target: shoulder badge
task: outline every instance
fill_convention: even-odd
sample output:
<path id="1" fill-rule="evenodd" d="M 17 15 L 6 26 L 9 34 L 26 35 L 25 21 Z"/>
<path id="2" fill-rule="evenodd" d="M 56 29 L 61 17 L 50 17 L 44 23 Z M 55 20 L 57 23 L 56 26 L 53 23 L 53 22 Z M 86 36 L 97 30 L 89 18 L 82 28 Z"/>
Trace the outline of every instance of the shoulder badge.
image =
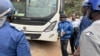
<path id="1" fill-rule="evenodd" d="M 89 31 L 89 32 L 84 33 L 88 36 L 90 36 L 95 35 L 93 33 Z"/>

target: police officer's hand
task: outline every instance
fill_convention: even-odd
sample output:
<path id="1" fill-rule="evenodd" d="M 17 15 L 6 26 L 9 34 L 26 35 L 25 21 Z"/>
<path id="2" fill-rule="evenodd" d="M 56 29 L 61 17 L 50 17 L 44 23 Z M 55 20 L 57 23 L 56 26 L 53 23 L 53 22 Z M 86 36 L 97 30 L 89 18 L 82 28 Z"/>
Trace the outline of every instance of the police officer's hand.
<path id="1" fill-rule="evenodd" d="M 80 56 L 80 51 L 79 50 L 75 50 L 74 55 L 75 56 Z"/>
<path id="2" fill-rule="evenodd" d="M 80 56 L 80 49 L 78 47 L 76 51 L 75 49 L 74 56 Z"/>

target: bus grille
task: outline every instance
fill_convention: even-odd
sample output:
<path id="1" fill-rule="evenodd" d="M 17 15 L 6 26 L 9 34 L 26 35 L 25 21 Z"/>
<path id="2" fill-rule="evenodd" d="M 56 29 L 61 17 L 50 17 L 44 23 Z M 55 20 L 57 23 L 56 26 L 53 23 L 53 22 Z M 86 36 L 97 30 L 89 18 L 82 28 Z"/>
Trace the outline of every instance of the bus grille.
<path id="1" fill-rule="evenodd" d="M 42 35 L 40 34 L 24 34 L 27 36 L 31 37 L 32 40 L 37 39 Z"/>

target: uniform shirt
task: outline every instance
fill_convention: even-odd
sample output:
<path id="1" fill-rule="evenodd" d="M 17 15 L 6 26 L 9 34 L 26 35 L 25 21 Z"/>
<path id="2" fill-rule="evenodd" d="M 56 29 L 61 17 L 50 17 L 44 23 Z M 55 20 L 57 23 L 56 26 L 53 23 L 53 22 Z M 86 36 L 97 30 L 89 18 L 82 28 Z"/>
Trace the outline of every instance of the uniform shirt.
<path id="1" fill-rule="evenodd" d="M 99 20 L 97 21 L 96 21 L 89 27 L 84 31 L 83 32 L 80 39 L 80 56 L 100 56 L 100 20 Z"/>
<path id="2" fill-rule="evenodd" d="M 83 17 L 80 24 L 80 33 L 85 29 L 92 24 L 92 20 L 90 20 L 87 16 L 83 16 Z"/>
<path id="3" fill-rule="evenodd" d="M 4 26 L 0 28 L 0 56 L 31 56 L 30 53 L 30 48 L 29 44 L 25 38 L 25 37 L 24 33 L 20 30 L 19 30 L 12 26 L 7 22 L 3 25 Z"/>
<path id="4" fill-rule="evenodd" d="M 62 37 L 61 35 L 61 40 L 65 40 L 70 38 L 73 30 L 73 26 L 72 25 L 69 21 L 66 20 L 64 21 L 59 22 L 58 27 L 58 32 L 60 35 L 62 28 L 65 33 Z"/>
<path id="5" fill-rule="evenodd" d="M 91 21 L 88 17 L 87 19 L 87 16 L 83 16 L 80 24 L 79 29 L 80 29 L 78 33 L 76 42 L 75 43 L 76 48 L 79 44 L 79 42 L 80 36 L 83 31 L 84 30 L 92 24 L 92 19 Z"/>

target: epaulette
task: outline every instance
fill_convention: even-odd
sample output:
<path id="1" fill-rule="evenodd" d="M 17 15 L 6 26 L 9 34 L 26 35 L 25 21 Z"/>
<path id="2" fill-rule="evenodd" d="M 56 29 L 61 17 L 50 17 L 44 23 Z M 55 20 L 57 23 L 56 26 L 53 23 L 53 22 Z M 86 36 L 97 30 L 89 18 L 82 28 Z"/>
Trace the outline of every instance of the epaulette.
<path id="1" fill-rule="evenodd" d="M 18 31 L 22 31 L 22 29 L 14 26 L 10 24 L 10 26 Z"/>
<path id="2" fill-rule="evenodd" d="M 89 31 L 89 32 L 84 33 L 88 36 L 90 36 L 95 35 L 93 33 Z"/>

